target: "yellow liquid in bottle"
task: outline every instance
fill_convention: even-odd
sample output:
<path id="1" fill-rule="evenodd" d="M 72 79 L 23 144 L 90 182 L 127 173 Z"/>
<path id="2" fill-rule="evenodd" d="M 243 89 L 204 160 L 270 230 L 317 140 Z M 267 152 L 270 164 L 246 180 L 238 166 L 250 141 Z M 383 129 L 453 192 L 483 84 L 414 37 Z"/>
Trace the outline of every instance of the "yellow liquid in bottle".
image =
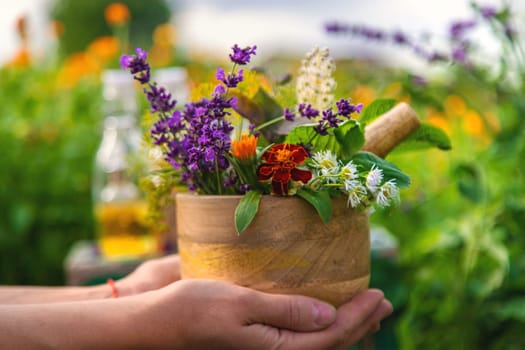
<path id="1" fill-rule="evenodd" d="M 142 256 L 155 254 L 158 250 L 158 246 L 156 236 L 148 232 L 145 224 L 145 220 L 147 211 L 147 204 L 142 201 L 137 200 L 121 202 L 105 203 L 96 204 L 95 213 L 98 224 L 98 242 L 103 256 L 108 259 L 129 258 L 134 258 Z"/>

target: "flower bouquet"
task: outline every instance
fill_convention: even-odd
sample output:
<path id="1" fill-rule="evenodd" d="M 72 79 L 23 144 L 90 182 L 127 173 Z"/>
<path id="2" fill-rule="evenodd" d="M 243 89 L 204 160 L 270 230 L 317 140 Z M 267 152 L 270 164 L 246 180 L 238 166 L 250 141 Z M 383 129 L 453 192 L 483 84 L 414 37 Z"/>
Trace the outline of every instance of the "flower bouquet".
<path id="1" fill-rule="evenodd" d="M 340 305 L 369 284 L 369 215 L 376 208 L 386 207 L 399 202 L 399 189 L 409 186 L 410 178 L 398 168 L 382 158 L 403 139 L 431 142 L 431 132 L 413 132 L 421 126 L 415 114 L 405 103 L 394 107 L 395 101 L 377 100 L 364 109 L 362 104 L 344 98 L 334 102 L 333 92 L 336 84 L 332 76 L 335 66 L 326 49 L 315 49 L 303 60 L 294 95 L 290 88 L 276 92 L 262 86 L 250 93 L 241 83 L 248 81 L 252 91 L 259 73 L 238 68 L 248 64 L 256 51 L 256 46 L 241 48 L 235 44 L 229 57 L 233 66 L 227 74 L 221 67 L 216 70 L 217 84 L 208 96 L 179 108 L 168 90 L 151 81 L 147 53 L 136 48 L 136 55 L 122 55 L 121 64 L 141 85 L 156 119 L 151 130 L 153 144 L 160 149 L 168 166 L 157 173 L 186 185 L 189 192 L 176 194 L 178 244 L 183 277 L 221 279 L 268 292 L 306 294 Z M 282 108 L 279 99 L 291 104 Z"/>

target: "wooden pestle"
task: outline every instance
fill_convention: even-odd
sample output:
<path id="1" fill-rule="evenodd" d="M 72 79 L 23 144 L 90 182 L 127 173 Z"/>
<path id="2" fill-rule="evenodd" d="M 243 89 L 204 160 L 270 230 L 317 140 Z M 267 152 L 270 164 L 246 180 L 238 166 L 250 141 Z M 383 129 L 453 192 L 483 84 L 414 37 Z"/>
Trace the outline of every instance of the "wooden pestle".
<path id="1" fill-rule="evenodd" d="M 382 158 L 386 157 L 388 153 L 419 128 L 420 122 L 415 111 L 405 102 L 401 102 L 393 108 L 375 120 L 365 128 L 365 143 L 361 150 L 370 152 Z"/>

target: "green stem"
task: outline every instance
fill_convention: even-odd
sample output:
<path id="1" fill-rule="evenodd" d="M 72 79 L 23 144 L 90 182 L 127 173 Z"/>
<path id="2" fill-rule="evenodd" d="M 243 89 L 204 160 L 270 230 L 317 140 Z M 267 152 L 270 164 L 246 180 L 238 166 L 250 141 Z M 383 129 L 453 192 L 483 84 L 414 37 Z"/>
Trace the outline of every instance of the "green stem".
<path id="1" fill-rule="evenodd" d="M 222 195 L 222 187 L 221 183 L 220 176 L 219 168 L 217 158 L 215 161 L 215 171 L 216 175 L 217 185 L 218 194 L 221 195 Z"/>
<path id="2" fill-rule="evenodd" d="M 284 116 L 280 116 L 282 117 L 275 118 L 264 123 L 258 126 L 254 129 L 255 132 L 259 131 L 269 126 L 273 125 L 277 123 L 285 120 L 285 118 Z"/>

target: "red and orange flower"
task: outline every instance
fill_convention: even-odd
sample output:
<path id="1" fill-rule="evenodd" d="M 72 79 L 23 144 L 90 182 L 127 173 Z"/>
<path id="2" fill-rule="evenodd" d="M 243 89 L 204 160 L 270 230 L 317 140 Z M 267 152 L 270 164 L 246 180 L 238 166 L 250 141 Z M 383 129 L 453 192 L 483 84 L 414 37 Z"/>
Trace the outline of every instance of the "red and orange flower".
<path id="1" fill-rule="evenodd" d="M 313 177 L 310 171 L 296 168 L 308 158 L 308 153 L 302 146 L 289 144 L 278 144 L 273 146 L 263 154 L 262 159 L 265 162 L 259 166 L 257 170 L 257 177 L 260 182 L 271 181 L 272 189 L 272 193 L 279 195 L 288 195 L 290 190 L 289 186 L 291 181 L 306 183 Z"/>

